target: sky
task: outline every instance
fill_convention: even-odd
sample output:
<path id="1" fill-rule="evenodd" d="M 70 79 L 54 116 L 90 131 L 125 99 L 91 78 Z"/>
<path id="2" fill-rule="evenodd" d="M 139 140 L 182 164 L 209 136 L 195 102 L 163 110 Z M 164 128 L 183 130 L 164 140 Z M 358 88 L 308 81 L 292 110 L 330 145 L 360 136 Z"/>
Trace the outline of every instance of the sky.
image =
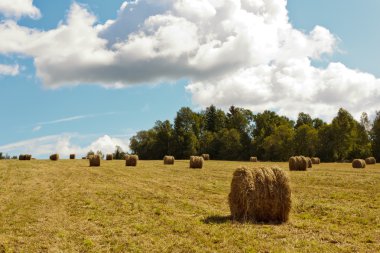
<path id="1" fill-rule="evenodd" d="M 128 151 L 129 138 L 138 131 L 152 127 L 156 120 L 173 120 L 178 110 L 185 105 L 198 112 L 212 104 L 226 110 L 232 105 L 248 108 L 257 113 L 268 109 L 295 119 L 300 111 L 330 121 L 342 106 L 358 118 L 363 111 L 372 116 L 380 107 L 380 49 L 380 36 L 378 32 L 380 0 L 368 0 L 364 3 L 354 0 L 317 1 L 291 0 L 142 0 L 135 1 L 71 0 L 50 1 L 38 0 L 0 0 L 0 104 L 2 115 L 0 122 L 0 152 L 11 154 L 29 153 L 38 158 L 45 158 L 56 151 L 66 158 L 71 152 L 82 156 L 90 150 L 111 153 L 117 145 Z"/>

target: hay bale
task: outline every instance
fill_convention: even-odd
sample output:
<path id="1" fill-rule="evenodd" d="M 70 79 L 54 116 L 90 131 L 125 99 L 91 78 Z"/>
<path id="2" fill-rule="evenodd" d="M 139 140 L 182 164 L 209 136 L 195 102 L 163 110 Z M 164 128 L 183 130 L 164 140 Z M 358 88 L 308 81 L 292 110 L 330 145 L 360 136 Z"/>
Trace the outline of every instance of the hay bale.
<path id="1" fill-rule="evenodd" d="M 50 156 L 50 160 L 54 161 L 58 161 L 59 159 L 59 154 L 53 154 Z"/>
<path id="2" fill-rule="evenodd" d="M 203 154 L 201 155 L 205 161 L 208 160 L 210 160 L 210 155 L 208 154 Z"/>
<path id="3" fill-rule="evenodd" d="M 111 154 L 107 154 L 106 156 L 106 160 L 109 160 L 107 161 L 113 160 L 113 155 Z"/>
<path id="4" fill-rule="evenodd" d="M 19 160 L 25 160 L 25 155 L 24 154 L 20 154 L 19 156 Z"/>
<path id="5" fill-rule="evenodd" d="M 311 158 L 312 164 L 320 164 L 320 158 L 316 157 L 313 157 Z"/>
<path id="6" fill-rule="evenodd" d="M 24 160 L 31 160 L 32 159 L 32 155 L 28 154 L 27 154 L 25 155 L 24 156 Z"/>
<path id="7" fill-rule="evenodd" d="M 174 156 L 164 156 L 164 164 L 167 165 L 174 165 L 175 160 Z"/>
<path id="8" fill-rule="evenodd" d="M 366 162 L 362 159 L 354 159 L 352 163 L 352 167 L 355 168 L 365 168 L 366 166 Z"/>
<path id="9" fill-rule="evenodd" d="M 126 155 L 125 159 L 126 161 L 126 166 L 137 166 L 137 161 L 138 163 L 139 157 L 136 155 Z"/>
<path id="10" fill-rule="evenodd" d="M 278 223 L 285 222 L 288 220 L 291 207 L 291 192 L 289 179 L 286 173 L 277 167 L 268 168 L 264 167 L 248 169 L 248 168 L 243 167 L 238 169 L 234 172 L 231 184 L 231 190 L 229 194 L 229 203 L 232 219 L 244 222 L 246 221 L 261 222 L 273 222 Z"/>
<path id="11" fill-rule="evenodd" d="M 87 159 L 87 157 L 82 157 L 82 159 Z"/>
<path id="12" fill-rule="evenodd" d="M 73 160 L 74 160 L 76 156 L 74 155 L 76 154 L 70 154 L 70 159 Z"/>
<path id="13" fill-rule="evenodd" d="M 373 157 L 369 157 L 365 159 L 365 163 L 368 165 L 371 165 L 376 164 L 376 159 Z"/>
<path id="14" fill-rule="evenodd" d="M 89 158 L 90 167 L 99 167 L 100 165 L 100 160 L 101 160 L 99 155 L 92 155 L 90 159 Z"/>
<path id="15" fill-rule="evenodd" d="M 250 162 L 257 162 L 258 161 L 257 157 L 250 157 Z"/>
<path id="16" fill-rule="evenodd" d="M 289 170 L 292 171 L 306 171 L 308 167 L 308 160 L 303 156 L 292 156 L 294 157 L 290 157 L 289 162 Z"/>
<path id="17" fill-rule="evenodd" d="M 310 157 L 305 157 L 307 161 L 307 168 L 312 168 L 312 162 Z"/>
<path id="18" fill-rule="evenodd" d="M 199 156 L 191 156 L 190 159 L 190 168 L 197 168 L 201 169 L 203 166 L 204 161 L 203 157 Z"/>

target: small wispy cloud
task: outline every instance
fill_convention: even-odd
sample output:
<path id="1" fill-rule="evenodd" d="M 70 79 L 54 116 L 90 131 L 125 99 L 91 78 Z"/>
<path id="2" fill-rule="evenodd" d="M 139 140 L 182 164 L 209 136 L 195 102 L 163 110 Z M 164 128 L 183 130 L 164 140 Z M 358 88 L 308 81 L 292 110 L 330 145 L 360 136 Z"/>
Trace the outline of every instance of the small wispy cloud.
<path id="1" fill-rule="evenodd" d="M 0 64 L 0 75 L 7 76 L 15 76 L 19 74 L 20 73 L 20 69 L 19 65 L 8 65 Z"/>
<path id="2" fill-rule="evenodd" d="M 47 125 L 51 125 L 56 124 L 68 122 L 80 120 L 90 118 L 100 117 L 102 116 L 113 115 L 117 113 L 115 112 L 109 112 L 105 113 L 93 114 L 80 115 L 67 117 L 50 121 L 36 123 L 32 130 L 33 131 L 35 132 L 41 130 L 43 126 Z"/>

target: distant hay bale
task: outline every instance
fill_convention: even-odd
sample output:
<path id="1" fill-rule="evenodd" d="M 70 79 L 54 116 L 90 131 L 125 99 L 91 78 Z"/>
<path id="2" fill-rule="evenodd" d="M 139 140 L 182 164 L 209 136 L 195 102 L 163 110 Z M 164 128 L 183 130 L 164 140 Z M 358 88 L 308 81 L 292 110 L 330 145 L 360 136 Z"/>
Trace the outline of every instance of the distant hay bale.
<path id="1" fill-rule="evenodd" d="M 203 154 L 201 155 L 205 161 L 208 160 L 210 160 L 210 155 L 208 154 Z"/>
<path id="2" fill-rule="evenodd" d="M 289 179 L 286 173 L 277 167 L 268 168 L 264 167 L 248 169 L 248 168 L 243 167 L 238 169 L 234 172 L 231 184 L 231 190 L 228 197 L 232 219 L 244 222 L 246 221 L 261 222 L 272 222 L 279 223 L 288 221 L 290 209 L 291 209 L 291 192 Z"/>
<path id="3" fill-rule="evenodd" d="M 320 164 L 320 158 L 316 157 L 313 157 L 311 158 L 312 164 Z"/>
<path id="4" fill-rule="evenodd" d="M 82 157 L 82 159 L 87 159 L 87 157 Z"/>
<path id="5" fill-rule="evenodd" d="M 366 166 L 366 164 L 365 160 L 361 159 L 354 159 L 352 163 L 352 167 L 355 168 L 365 168 Z"/>
<path id="6" fill-rule="evenodd" d="M 31 160 L 32 159 L 32 155 L 28 154 L 20 154 L 19 156 L 19 160 Z"/>
<path id="7" fill-rule="evenodd" d="M 90 167 L 99 167 L 100 165 L 100 160 L 101 160 L 99 155 L 92 155 L 91 158 L 89 158 Z"/>
<path id="8" fill-rule="evenodd" d="M 307 163 L 307 168 L 312 168 L 312 162 L 310 157 L 306 157 Z"/>
<path id="9" fill-rule="evenodd" d="M 113 160 L 113 155 L 111 154 L 107 154 L 106 156 L 106 160 L 109 160 L 107 161 L 112 160 Z"/>
<path id="10" fill-rule="evenodd" d="M 126 166 L 137 166 L 137 161 L 138 163 L 139 157 L 136 155 L 126 155 L 125 159 L 126 161 Z"/>
<path id="11" fill-rule="evenodd" d="M 289 162 L 289 170 L 292 171 L 306 171 L 308 167 L 308 162 L 306 158 L 307 157 L 301 156 L 292 156 L 294 157 L 290 157 Z"/>
<path id="12" fill-rule="evenodd" d="M 76 156 L 74 155 L 76 154 L 70 154 L 70 159 L 73 160 L 74 160 Z"/>
<path id="13" fill-rule="evenodd" d="M 50 160 L 54 161 L 58 161 L 59 159 L 59 154 L 53 154 L 50 156 Z"/>
<path id="14" fill-rule="evenodd" d="M 164 164 L 167 165 L 174 165 L 175 160 L 174 156 L 164 156 Z"/>
<path id="15" fill-rule="evenodd" d="M 199 156 L 191 156 L 190 159 L 190 168 L 197 168 L 201 169 L 203 166 L 204 161 L 203 157 Z"/>
<path id="16" fill-rule="evenodd" d="M 369 157 L 365 159 L 365 163 L 368 165 L 371 165 L 376 164 L 376 159 L 373 157 Z"/>
<path id="17" fill-rule="evenodd" d="M 250 157 L 250 162 L 257 162 L 258 161 L 257 157 Z"/>

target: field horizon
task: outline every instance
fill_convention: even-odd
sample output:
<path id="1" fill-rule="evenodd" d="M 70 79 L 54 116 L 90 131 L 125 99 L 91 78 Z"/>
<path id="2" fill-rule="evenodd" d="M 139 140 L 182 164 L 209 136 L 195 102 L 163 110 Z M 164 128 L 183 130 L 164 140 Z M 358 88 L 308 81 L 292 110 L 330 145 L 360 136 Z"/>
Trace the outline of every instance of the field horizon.
<path id="1" fill-rule="evenodd" d="M 124 160 L 101 161 L 101 167 L 89 167 L 89 160 L 61 160 L 57 161 L 41 160 L 23 161 L 0 161 L 0 252 L 225 252 L 380 252 L 380 165 L 370 165 L 363 169 L 353 169 L 350 163 L 322 163 L 305 172 L 289 171 L 287 163 L 206 161 L 203 169 L 189 169 L 189 160 L 176 160 L 174 165 L 164 165 L 162 160 L 139 161 L 137 167 L 125 167 Z M 292 206 L 289 222 L 280 225 L 260 223 L 241 223 L 230 220 L 228 197 L 233 172 L 240 166 L 252 167 L 277 166 L 286 171 L 290 179 L 292 194 Z"/>

